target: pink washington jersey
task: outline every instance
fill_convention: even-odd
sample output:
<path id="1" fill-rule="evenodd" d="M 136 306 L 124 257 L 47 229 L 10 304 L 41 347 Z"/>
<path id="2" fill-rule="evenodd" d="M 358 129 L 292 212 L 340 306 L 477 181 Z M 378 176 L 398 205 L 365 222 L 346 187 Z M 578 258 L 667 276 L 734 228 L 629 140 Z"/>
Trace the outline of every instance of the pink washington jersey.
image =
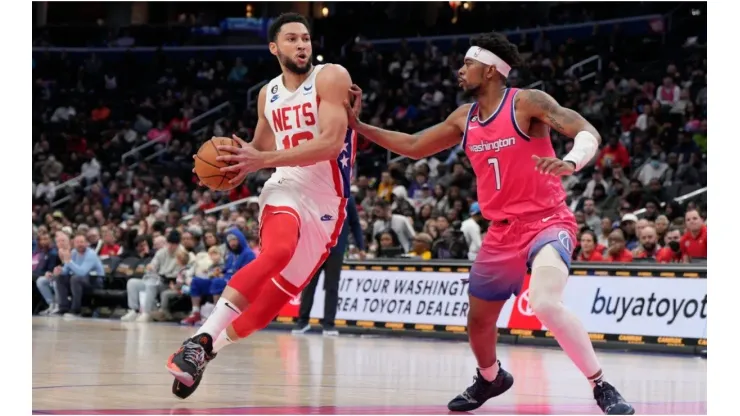
<path id="1" fill-rule="evenodd" d="M 532 155 L 543 157 L 556 157 L 549 137 L 530 137 L 520 129 L 515 118 L 514 100 L 520 89 L 508 88 L 497 110 L 485 120 L 480 120 L 478 102 L 472 105 L 468 113 L 466 128 L 462 140 L 462 144 L 478 179 L 477 184 L 478 200 L 483 217 L 494 221 L 512 218 L 526 218 L 542 214 L 546 214 L 564 206 L 566 195 L 559 177 L 539 173 L 534 169 L 535 165 Z"/>

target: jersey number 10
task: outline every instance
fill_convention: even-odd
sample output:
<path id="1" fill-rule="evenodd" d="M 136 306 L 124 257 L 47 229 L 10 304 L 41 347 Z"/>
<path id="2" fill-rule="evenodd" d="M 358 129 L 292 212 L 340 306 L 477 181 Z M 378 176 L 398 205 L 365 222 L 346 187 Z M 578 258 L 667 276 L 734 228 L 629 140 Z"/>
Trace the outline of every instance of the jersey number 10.
<path id="1" fill-rule="evenodd" d="M 299 145 L 301 141 L 306 141 L 310 140 L 314 138 L 313 133 L 309 131 L 300 132 L 296 133 L 291 136 L 287 135 L 283 138 L 282 143 L 284 149 L 288 149 Z"/>
<path id="2" fill-rule="evenodd" d="M 498 159 L 494 157 L 495 158 L 489 158 L 487 163 L 493 167 L 496 185 L 496 190 L 501 190 L 501 177 L 499 164 Z"/>

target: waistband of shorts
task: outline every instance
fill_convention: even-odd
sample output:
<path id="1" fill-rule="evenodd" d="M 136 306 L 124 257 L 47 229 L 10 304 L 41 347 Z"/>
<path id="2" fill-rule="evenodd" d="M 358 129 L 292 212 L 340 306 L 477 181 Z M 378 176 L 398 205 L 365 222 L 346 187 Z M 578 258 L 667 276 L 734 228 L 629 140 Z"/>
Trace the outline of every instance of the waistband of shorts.
<path id="1" fill-rule="evenodd" d="M 514 223 L 521 222 L 519 223 L 537 222 L 552 215 L 555 215 L 565 210 L 570 210 L 567 206 L 563 205 L 546 210 L 524 215 L 512 216 L 491 220 L 491 226 L 507 226 Z"/>

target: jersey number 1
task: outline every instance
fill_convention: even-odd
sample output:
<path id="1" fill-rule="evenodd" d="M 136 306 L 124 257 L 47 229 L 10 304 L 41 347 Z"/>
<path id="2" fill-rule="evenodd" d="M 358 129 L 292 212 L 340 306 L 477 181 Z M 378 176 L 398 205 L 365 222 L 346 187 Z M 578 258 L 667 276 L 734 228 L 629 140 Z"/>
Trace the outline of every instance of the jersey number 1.
<path id="1" fill-rule="evenodd" d="M 299 145 L 301 141 L 305 141 L 313 139 L 313 134 L 309 131 L 302 132 L 296 133 L 291 136 L 287 135 L 283 138 L 282 143 L 284 149 L 288 149 L 292 147 L 295 147 Z"/>
<path id="2" fill-rule="evenodd" d="M 501 190 L 501 179 L 499 163 L 497 158 L 489 158 L 487 163 L 493 167 L 496 185 L 496 190 Z"/>

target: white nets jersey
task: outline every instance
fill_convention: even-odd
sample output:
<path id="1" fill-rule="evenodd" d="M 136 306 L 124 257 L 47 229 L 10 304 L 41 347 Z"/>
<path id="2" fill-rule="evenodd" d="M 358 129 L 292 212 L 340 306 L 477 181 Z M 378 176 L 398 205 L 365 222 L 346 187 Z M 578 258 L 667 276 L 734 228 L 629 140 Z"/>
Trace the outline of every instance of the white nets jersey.
<path id="1" fill-rule="evenodd" d="M 274 133 L 278 151 L 298 146 L 319 136 L 318 109 L 321 101 L 316 92 L 315 79 L 325 65 L 317 65 L 303 83 L 293 92 L 289 91 L 282 82 L 282 74 L 268 82 L 264 114 Z M 347 199 L 350 195 L 350 179 L 355 157 L 356 133 L 348 128 L 344 138 L 344 147 L 336 160 L 322 161 L 312 165 L 299 167 L 278 167 L 268 182 L 276 183 L 289 182 L 296 185 L 296 189 L 305 194 L 318 196 L 327 194 Z"/>

